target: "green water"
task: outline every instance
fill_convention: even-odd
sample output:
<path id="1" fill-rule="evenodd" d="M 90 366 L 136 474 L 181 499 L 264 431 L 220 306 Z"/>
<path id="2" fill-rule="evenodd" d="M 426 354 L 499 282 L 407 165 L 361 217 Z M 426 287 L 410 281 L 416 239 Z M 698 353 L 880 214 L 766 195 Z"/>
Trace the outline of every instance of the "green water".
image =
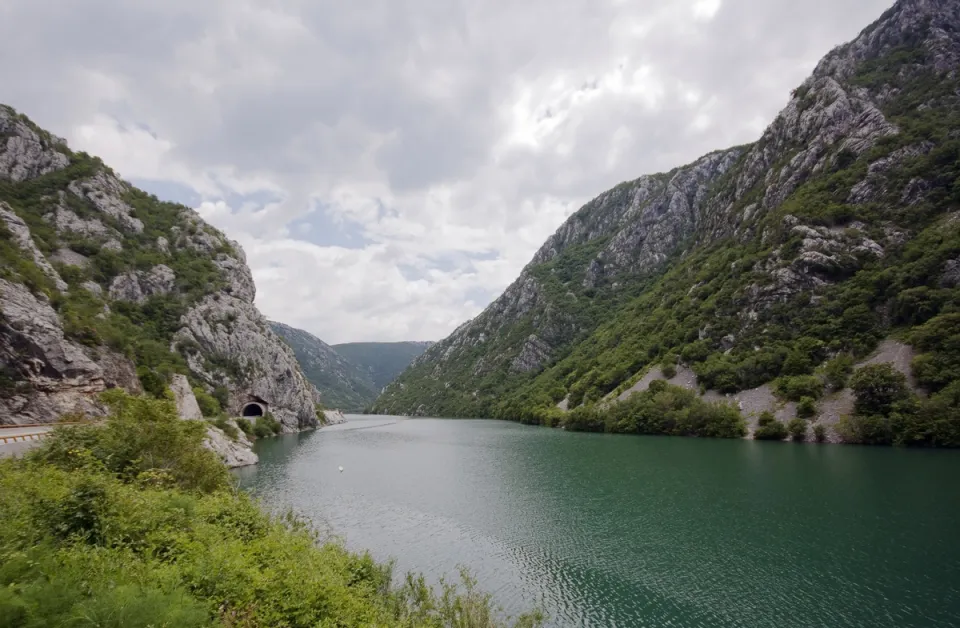
<path id="1" fill-rule="evenodd" d="M 509 613 L 542 604 L 556 626 L 661 626 L 690 627 L 764 626 L 859 627 L 960 626 L 960 452 L 929 451 L 672 438 L 580 434 L 492 421 L 351 417 L 346 425 L 258 442 L 261 465 L 239 471 L 244 486 L 275 507 L 289 506 L 345 539 L 351 548 L 369 548 L 377 558 L 396 557 L 399 569 L 453 575 L 458 564 L 466 564 Z"/>

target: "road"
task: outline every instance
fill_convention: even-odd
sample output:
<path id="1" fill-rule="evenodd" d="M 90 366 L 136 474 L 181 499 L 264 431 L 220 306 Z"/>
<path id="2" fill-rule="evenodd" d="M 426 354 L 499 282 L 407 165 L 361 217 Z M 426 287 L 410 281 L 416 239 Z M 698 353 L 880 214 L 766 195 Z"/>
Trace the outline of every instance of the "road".
<path id="1" fill-rule="evenodd" d="M 54 426 L 37 426 L 7 427 L 0 427 L 0 458 L 12 456 L 16 456 L 38 445 L 42 439 L 42 435 L 52 430 Z"/>

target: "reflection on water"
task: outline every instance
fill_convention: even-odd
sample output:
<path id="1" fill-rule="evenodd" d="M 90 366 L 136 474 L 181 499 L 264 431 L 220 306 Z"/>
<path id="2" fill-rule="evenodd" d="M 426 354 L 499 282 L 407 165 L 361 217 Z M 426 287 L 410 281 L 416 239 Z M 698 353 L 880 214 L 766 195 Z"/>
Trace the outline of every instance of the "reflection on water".
<path id="1" fill-rule="evenodd" d="M 348 424 L 257 442 L 261 465 L 236 471 L 244 486 L 278 509 L 289 506 L 345 539 L 350 548 L 371 550 L 378 559 L 397 558 L 398 569 L 453 576 L 459 564 L 466 564 L 509 613 L 544 605 L 557 626 L 960 626 L 960 492 L 956 488 L 960 459 L 958 453 L 770 443 L 576 434 L 493 421 L 348 417 Z"/>

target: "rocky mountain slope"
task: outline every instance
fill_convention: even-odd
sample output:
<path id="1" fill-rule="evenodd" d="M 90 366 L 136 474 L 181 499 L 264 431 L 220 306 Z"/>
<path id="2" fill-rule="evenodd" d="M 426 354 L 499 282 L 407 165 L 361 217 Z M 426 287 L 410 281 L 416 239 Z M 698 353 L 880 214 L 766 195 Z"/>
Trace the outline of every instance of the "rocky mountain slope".
<path id="1" fill-rule="evenodd" d="M 308 332 L 275 322 L 270 322 L 271 329 L 293 349 L 305 376 L 320 392 L 323 405 L 328 408 L 338 408 L 347 412 L 360 412 L 376 399 L 380 389 L 375 386 L 368 371 L 354 364 L 342 356 L 329 345 Z"/>
<path id="2" fill-rule="evenodd" d="M 767 387 L 770 410 L 780 410 L 803 380 L 814 399 L 835 394 L 824 382 L 827 366 L 867 359 L 885 337 L 903 340 L 918 353 L 907 368 L 915 384 L 936 395 L 955 388 L 960 375 L 960 85 L 960 0 L 901 0 L 851 42 L 828 53 L 756 143 L 712 153 L 668 173 L 639 177 L 602 194 L 572 215 L 540 249 L 515 282 L 481 314 L 426 351 L 376 402 L 378 412 L 451 416 L 495 416 L 540 422 L 556 405 L 564 409 L 608 404 L 662 367 L 668 377 L 678 369 L 691 374 L 687 385 L 717 397 Z M 812 419 L 826 421 L 825 402 Z"/>
<path id="3" fill-rule="evenodd" d="M 99 415 L 105 411 L 96 394 L 113 387 L 164 397 L 176 374 L 186 377 L 188 392 L 204 393 L 205 410 L 238 415 L 252 402 L 279 420 L 286 432 L 317 426 L 316 393 L 299 368 L 292 350 L 275 336 L 254 304 L 255 287 L 241 249 L 185 206 L 161 202 L 126 183 L 97 158 L 70 150 L 64 141 L 43 130 L 9 107 L 0 106 L 0 423 L 50 422 L 72 413 Z"/>
<path id="4" fill-rule="evenodd" d="M 337 353 L 360 368 L 369 378 L 377 394 L 397 377 L 418 357 L 434 343 L 430 341 L 405 341 L 401 342 L 363 342 L 339 344 L 331 346 Z"/>

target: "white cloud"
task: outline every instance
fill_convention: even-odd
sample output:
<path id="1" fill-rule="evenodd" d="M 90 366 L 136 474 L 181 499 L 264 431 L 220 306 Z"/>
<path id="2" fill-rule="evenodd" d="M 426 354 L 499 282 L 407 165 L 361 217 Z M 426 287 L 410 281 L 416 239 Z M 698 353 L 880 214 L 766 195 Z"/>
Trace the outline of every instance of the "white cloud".
<path id="1" fill-rule="evenodd" d="M 6 0 L 0 8 L 0 56 L 18 61 L 0 66 L 4 98 L 77 148 L 97 154 L 127 178 L 177 183 L 192 189 L 203 199 L 198 211 L 244 246 L 259 289 L 258 305 L 271 317 L 305 328 L 328 341 L 438 339 L 477 312 L 513 279 L 546 237 L 584 201 L 621 181 L 679 165 L 714 149 L 754 139 L 822 54 L 855 34 L 886 7 L 890 0 L 811 0 L 799 12 L 793 0 L 607 0 L 486 0 L 346 3 L 333 1 L 169 0 L 161 3 Z"/>

